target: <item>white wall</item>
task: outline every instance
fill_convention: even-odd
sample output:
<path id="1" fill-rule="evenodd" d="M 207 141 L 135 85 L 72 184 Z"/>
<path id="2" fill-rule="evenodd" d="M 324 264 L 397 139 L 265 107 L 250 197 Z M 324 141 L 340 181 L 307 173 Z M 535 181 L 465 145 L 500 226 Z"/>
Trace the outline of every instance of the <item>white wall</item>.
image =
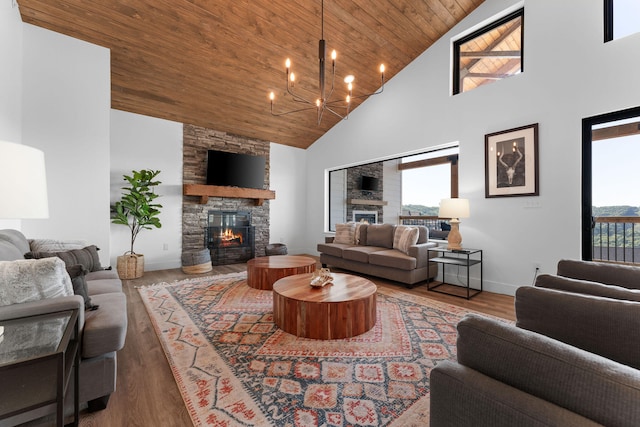
<path id="1" fill-rule="evenodd" d="M 289 254 L 315 253 L 315 249 L 311 252 L 307 252 L 305 241 L 301 236 L 305 236 L 307 232 L 306 226 L 307 211 L 306 207 L 307 199 L 306 175 L 307 163 L 306 151 L 301 149 L 272 143 L 270 147 L 270 189 L 276 191 L 276 199 L 270 201 L 270 243 L 286 243 Z"/>
<path id="2" fill-rule="evenodd" d="M 402 173 L 398 169 L 398 165 L 401 163 L 400 158 L 383 162 L 383 200 L 387 202 L 387 205 L 383 206 L 383 217 L 385 223 L 400 224 L 399 216 L 402 212 Z"/>
<path id="3" fill-rule="evenodd" d="M 0 106 L 0 140 L 21 143 L 22 103 L 21 96 L 22 80 L 22 47 L 23 43 L 22 28 L 18 7 L 13 7 L 11 1 L 2 1 L 0 5 L 0 64 Z"/>
<path id="4" fill-rule="evenodd" d="M 0 5 L 0 65 L 0 114 L 0 140 L 21 143 L 22 139 L 21 123 L 22 119 L 22 102 L 21 98 L 22 80 L 22 23 L 17 5 L 14 7 L 10 1 L 2 1 Z M 21 220 L 0 220 L 0 229 L 10 228 L 21 229 Z"/>
<path id="5" fill-rule="evenodd" d="M 384 94 L 371 98 L 350 115 L 349 121 L 337 125 L 309 149 L 307 155 L 315 160 L 307 164 L 308 216 L 307 247 L 311 250 L 323 239 L 325 207 L 322 199 L 325 169 L 455 141 L 460 143 L 460 197 L 470 198 L 471 217 L 461 223 L 464 246 L 484 249 L 484 289 L 496 292 L 513 293 L 517 286 L 532 283 L 534 262 L 541 263 L 543 272 L 554 272 L 557 261 L 562 258 L 580 258 L 581 118 L 640 105 L 640 82 L 631 72 L 640 68 L 640 55 L 629 54 L 640 50 L 640 34 L 603 44 L 602 0 L 586 0 L 579 3 L 544 0 L 526 2 L 525 12 L 524 73 L 460 95 L 450 96 L 451 39 L 519 3 L 512 0 L 487 0 L 467 18 L 387 83 Z M 532 199 L 522 197 L 486 199 L 484 195 L 484 134 L 533 123 L 540 124 L 540 208 L 527 208 L 527 201 Z"/>
<path id="6" fill-rule="evenodd" d="M 109 262 L 109 122 L 110 100 L 110 54 L 107 49 L 27 24 L 23 24 L 22 117 L 22 143 L 44 150 L 47 173 L 49 208 L 49 218 L 42 220 L 22 220 L 22 230 L 27 237 L 67 239 L 85 239 L 101 248 L 100 259 L 107 266 Z"/>
<path id="7" fill-rule="evenodd" d="M 183 156 L 182 145 L 183 125 L 179 123 L 111 109 L 111 170 L 110 199 L 111 205 L 120 199 L 122 194 L 121 187 L 126 185 L 123 175 L 130 175 L 133 170 L 149 169 L 162 171 L 157 177 L 161 183 L 156 192 L 161 196 L 155 200 L 163 206 L 160 216 L 162 227 L 141 231 L 134 244 L 134 251 L 145 255 L 145 267 L 147 271 L 180 267 L 182 247 L 182 188 Z M 130 231 L 128 227 L 111 223 L 111 264 L 115 266 L 117 256 L 130 250 Z"/>

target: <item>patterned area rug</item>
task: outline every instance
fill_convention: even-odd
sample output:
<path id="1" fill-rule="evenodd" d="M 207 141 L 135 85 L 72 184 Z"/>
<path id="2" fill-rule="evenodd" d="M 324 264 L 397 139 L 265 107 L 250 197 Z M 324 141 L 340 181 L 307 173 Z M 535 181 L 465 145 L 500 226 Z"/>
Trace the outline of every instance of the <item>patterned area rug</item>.
<path id="1" fill-rule="evenodd" d="M 424 298 L 378 288 L 377 323 L 369 332 L 350 339 L 322 341 L 295 337 L 278 329 L 273 323 L 272 292 L 252 289 L 246 285 L 246 273 L 236 273 L 153 285 L 139 290 L 195 426 L 427 426 L 429 421 L 429 373 L 439 360 L 455 358 L 456 324 L 468 310 Z"/>

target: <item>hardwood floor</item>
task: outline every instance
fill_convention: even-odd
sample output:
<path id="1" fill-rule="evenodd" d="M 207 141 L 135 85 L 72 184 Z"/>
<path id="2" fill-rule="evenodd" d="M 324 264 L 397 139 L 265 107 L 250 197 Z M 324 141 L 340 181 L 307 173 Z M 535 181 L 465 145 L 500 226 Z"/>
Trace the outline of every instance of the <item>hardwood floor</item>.
<path id="1" fill-rule="evenodd" d="M 112 394 L 107 409 L 94 413 L 82 412 L 80 425 L 84 427 L 92 426 L 107 427 L 161 426 L 166 427 L 191 426 L 192 424 L 160 344 L 152 326 L 136 287 L 161 282 L 169 282 L 198 276 L 185 274 L 179 269 L 146 272 L 142 278 L 123 281 L 123 288 L 128 300 L 128 329 L 125 347 L 118 353 L 118 367 L 117 390 Z M 464 307 L 511 320 L 515 320 L 513 297 L 485 292 L 468 301 L 464 299 L 428 291 L 426 285 L 409 290 L 395 283 L 377 278 L 370 278 L 377 286 L 417 295 Z M 214 271 L 202 276 L 246 271 L 246 264 L 213 267 Z"/>

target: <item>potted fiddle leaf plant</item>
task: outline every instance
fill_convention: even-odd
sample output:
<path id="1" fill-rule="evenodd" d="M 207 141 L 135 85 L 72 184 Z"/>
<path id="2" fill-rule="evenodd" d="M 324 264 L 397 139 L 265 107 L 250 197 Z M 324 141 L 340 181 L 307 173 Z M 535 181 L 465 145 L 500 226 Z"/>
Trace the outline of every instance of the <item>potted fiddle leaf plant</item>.
<path id="1" fill-rule="evenodd" d="M 112 223 L 128 226 L 131 232 L 130 250 L 117 258 L 117 271 L 121 279 L 131 279 L 141 277 L 144 271 L 144 255 L 134 253 L 134 243 L 139 233 L 144 229 L 161 228 L 161 223 L 159 217 L 161 205 L 153 201 L 160 196 L 154 190 L 162 182 L 154 180 L 161 171 L 143 169 L 139 171 L 132 171 L 132 175 L 123 175 L 129 186 L 122 187 L 123 193 L 120 201 L 116 202 L 112 209 Z"/>

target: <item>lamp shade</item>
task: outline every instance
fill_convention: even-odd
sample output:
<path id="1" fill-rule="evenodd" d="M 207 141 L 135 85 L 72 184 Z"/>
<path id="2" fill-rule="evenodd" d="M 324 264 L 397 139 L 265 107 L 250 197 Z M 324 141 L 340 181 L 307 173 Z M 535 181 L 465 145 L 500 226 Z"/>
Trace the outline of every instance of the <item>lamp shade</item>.
<path id="1" fill-rule="evenodd" d="M 469 207 L 469 203 L 468 199 L 452 198 L 450 199 L 442 199 L 440 203 L 439 216 L 441 218 L 465 218 L 469 217 L 470 212 Z"/>
<path id="2" fill-rule="evenodd" d="M 0 141 L 0 218 L 7 219 L 48 218 L 48 203 L 44 152 L 31 147 L 15 143 Z"/>

